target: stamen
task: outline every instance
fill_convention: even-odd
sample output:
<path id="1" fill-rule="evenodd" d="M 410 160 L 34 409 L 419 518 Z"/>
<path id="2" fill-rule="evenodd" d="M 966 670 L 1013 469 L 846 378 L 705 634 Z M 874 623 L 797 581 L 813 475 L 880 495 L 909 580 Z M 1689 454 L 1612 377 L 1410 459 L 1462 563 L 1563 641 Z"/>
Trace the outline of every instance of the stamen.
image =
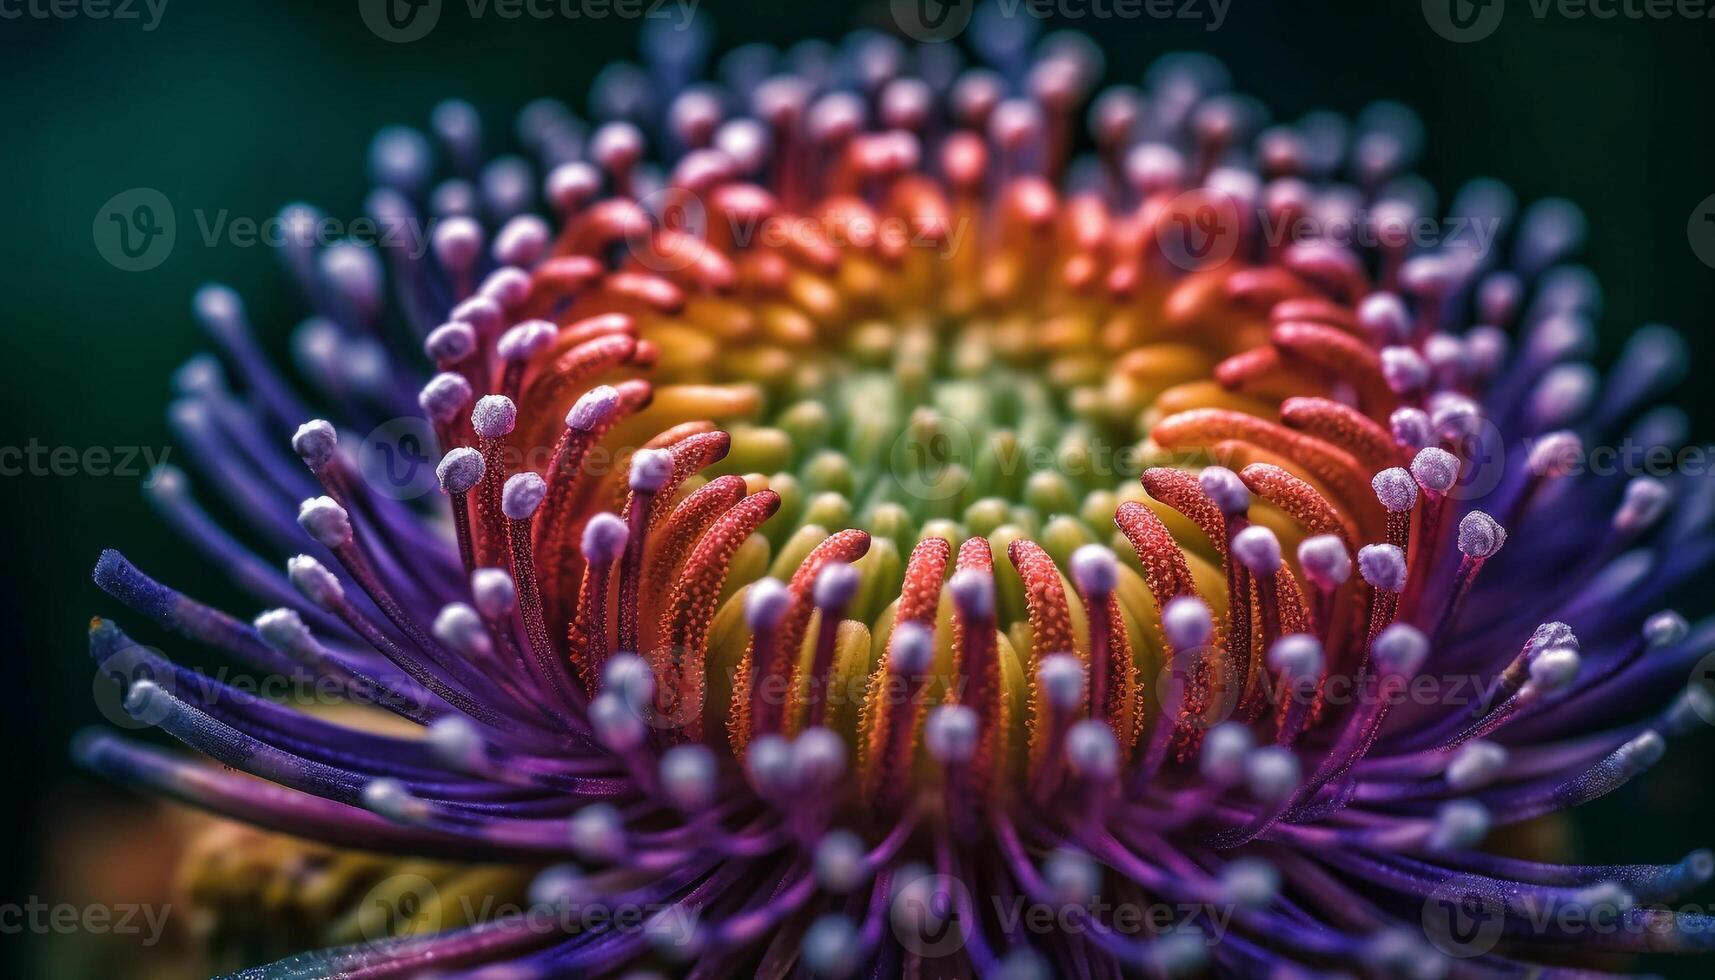
<path id="1" fill-rule="evenodd" d="M 1298 736 L 1314 704 L 1323 669 L 1323 647 L 1315 638 L 1304 634 L 1289 634 L 1274 642 L 1267 655 L 1267 666 L 1280 678 L 1281 686 L 1277 707 L 1276 744 L 1290 746 Z"/>
<path id="2" fill-rule="evenodd" d="M 978 544 L 983 558 L 987 558 L 987 541 L 973 539 L 960 552 L 959 567 L 946 586 L 954 604 L 954 676 L 966 683 L 955 695 L 956 703 L 971 709 L 978 728 L 973 756 L 963 759 L 957 782 L 977 799 L 985 799 L 992 789 L 1005 732 L 1005 706 L 995 627 L 995 584 L 991 568 L 968 558 L 971 543 Z M 1035 736 L 1040 732 L 1033 730 L 1032 760 L 1040 758 L 1035 753 Z"/>
<path id="3" fill-rule="evenodd" d="M 590 518 L 582 533 L 581 552 L 586 564 L 579 592 L 578 612 L 568 634 L 570 656 L 582 679 L 585 691 L 592 691 L 609 653 L 607 604 L 610 571 L 623 552 L 629 532 L 624 522 L 613 514 L 599 513 Z"/>
<path id="4" fill-rule="evenodd" d="M 663 450 L 645 449 L 633 455 L 629 476 L 630 498 L 626 507 L 626 518 L 629 531 L 622 560 L 618 612 L 618 644 L 620 649 L 635 649 L 637 645 L 639 606 L 639 585 L 643 572 L 644 549 L 655 497 L 673 475 L 673 455 Z"/>
<path id="5" fill-rule="evenodd" d="M 913 549 L 907 566 L 896 611 L 896 624 L 888 645 L 886 657 L 871 685 L 872 694 L 865 702 L 871 714 L 861 725 L 870 733 L 869 751 L 860 760 L 865 766 L 865 795 L 890 808 L 903 798 L 911 758 L 923 712 L 922 688 L 928 681 L 934 653 L 933 625 L 951 547 L 944 538 L 926 537 Z"/>
<path id="6" fill-rule="evenodd" d="M 1457 749 L 1448 763 L 1444 775 L 1449 788 L 1462 793 L 1481 788 L 1490 784 L 1499 776 L 1508 763 L 1509 755 L 1505 747 L 1497 743 L 1478 739 L 1474 739 L 1466 742 Z"/>
<path id="7" fill-rule="evenodd" d="M 1399 593 L 1406 587 L 1407 567 L 1403 551 L 1393 544 L 1372 544 L 1359 549 L 1358 566 L 1360 575 L 1371 588 L 1371 601 L 1369 627 L 1369 636 L 1371 645 L 1392 620 L 1397 609 Z"/>
<path id="8" fill-rule="evenodd" d="M 681 726 L 663 734 L 689 741 L 699 741 L 703 730 L 704 672 L 708 631 L 730 563 L 745 539 L 780 508 L 780 496 L 766 489 L 747 497 L 721 517 L 696 546 L 674 591 L 666 649 L 653 653 L 653 668 L 661 681 L 657 696 L 657 708 L 671 707 L 671 718 Z M 782 628 L 772 670 L 763 673 L 760 677 L 786 676 L 782 659 L 802 641 L 803 628 L 790 613 Z M 838 549 L 840 540 L 862 541 L 858 553 L 867 550 L 868 535 L 852 531 L 845 539 L 835 534 L 818 551 Z M 794 613 L 801 593 L 798 576 L 793 576 Z M 808 559 L 798 575 L 813 567 Z"/>
<path id="9" fill-rule="evenodd" d="M 861 583 L 860 575 L 851 565 L 838 561 L 826 563 L 815 580 L 813 597 L 819 622 L 806 689 L 803 696 L 809 699 L 806 725 L 823 726 L 827 713 L 836 640 L 842 613 L 850 603 Z"/>
<path id="10" fill-rule="evenodd" d="M 753 731 L 761 738 L 777 730 L 778 705 L 783 705 L 787 697 L 784 674 L 759 675 L 760 666 L 775 663 L 782 655 L 779 645 L 778 630 L 792 606 L 792 596 L 786 585 L 777 579 L 766 577 L 750 584 L 745 596 L 745 618 L 752 635 L 751 648 L 741 667 L 742 677 L 735 680 L 732 709 L 728 725 L 733 744 L 742 752 Z"/>
<path id="11" fill-rule="evenodd" d="M 511 577 L 516 588 L 519 607 L 530 649 L 533 672 L 546 690 L 553 690 L 565 706 L 579 703 L 547 630 L 532 550 L 531 520 L 548 492 L 546 482 L 536 474 L 525 471 L 508 479 L 503 490 L 501 507 L 507 522 L 511 559 Z"/>
<path id="12" fill-rule="evenodd" d="M 1195 597 L 1179 597 L 1170 601 L 1161 611 L 1161 625 L 1170 650 L 1171 663 L 1167 676 L 1161 679 L 1160 712 L 1131 781 L 1132 795 L 1140 792 L 1155 775 L 1165 760 L 1170 746 L 1176 742 L 1194 751 L 1196 735 L 1200 734 L 1202 713 L 1206 708 L 1203 680 L 1208 645 L 1214 633 L 1212 615 L 1207 605 Z"/>
<path id="13" fill-rule="evenodd" d="M 449 496 L 459 552 L 466 573 L 471 572 L 476 566 L 468 506 L 468 492 L 482 480 L 486 468 L 482 454 L 470 448 L 460 447 L 449 451 L 437 466 L 437 478 L 442 490 Z"/>
<path id="14" fill-rule="evenodd" d="M 467 322 L 453 321 L 441 325 L 429 333 L 424 342 L 425 357 L 435 362 L 438 368 L 445 371 L 455 367 L 476 352 L 478 346 L 477 331 Z"/>
<path id="15" fill-rule="evenodd" d="M 1434 633 L 1437 642 L 1443 639 L 1457 616 L 1483 564 L 1504 545 L 1507 535 L 1499 523 L 1483 511 L 1472 511 L 1462 518 L 1457 533 L 1457 545 L 1462 557 L 1454 582 Z"/>
<path id="16" fill-rule="evenodd" d="M 717 789 L 718 763 L 712 751 L 702 744 L 686 744 L 672 747 L 662 754 L 659 766 L 659 779 L 663 795 L 676 807 L 687 814 L 696 814 L 704 811 L 714 802 Z"/>
<path id="17" fill-rule="evenodd" d="M 490 566 L 501 564 L 505 557 L 500 553 L 505 541 L 501 505 L 501 495 L 506 476 L 502 440 L 515 428 L 517 409 L 511 399 L 501 395 L 486 395 L 478 400 L 471 414 L 471 424 L 478 438 L 484 466 L 476 508 L 481 532 L 476 541 L 476 552 L 479 565 Z"/>

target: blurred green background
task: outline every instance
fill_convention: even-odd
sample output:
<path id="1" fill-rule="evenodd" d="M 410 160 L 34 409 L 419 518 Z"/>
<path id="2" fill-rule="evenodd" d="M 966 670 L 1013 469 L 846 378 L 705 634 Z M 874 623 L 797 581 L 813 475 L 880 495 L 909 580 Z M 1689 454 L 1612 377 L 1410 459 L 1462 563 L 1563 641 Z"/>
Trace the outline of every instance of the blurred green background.
<path id="1" fill-rule="evenodd" d="M 371 132 L 388 122 L 422 123 L 437 100 L 459 95 L 484 110 L 491 134 L 509 133 L 512 113 L 534 95 L 555 94 L 582 111 L 589 81 L 605 63 L 634 51 L 635 22 L 471 18 L 464 3 L 450 0 L 436 30 L 418 43 L 388 44 L 364 27 L 356 0 L 168 0 L 158 22 L 32 17 L 23 0 L 3 0 L 0 21 L 0 174 L 6 229 L 0 236 L 1 446 L 171 447 L 163 417 L 170 371 L 206 345 L 186 312 L 192 289 L 211 278 L 237 286 L 276 353 L 304 310 L 285 287 L 270 248 L 204 244 L 192 212 L 267 219 L 285 202 L 302 198 L 346 219 L 361 215 L 364 152 Z M 1172 49 L 1205 49 L 1228 62 L 1241 90 L 1261 95 L 1283 117 L 1325 107 L 1351 114 L 1376 97 L 1402 100 L 1424 115 L 1430 138 L 1422 170 L 1444 197 L 1466 178 L 1488 175 L 1510 182 L 1523 199 L 1564 194 L 1586 207 L 1592 233 L 1585 255 L 1607 289 L 1602 348 L 1609 355 L 1634 325 L 1658 320 L 1684 329 L 1700 372 L 1715 362 L 1707 327 L 1715 302 L 1715 270 L 1699 262 L 1686 237 L 1693 209 L 1715 190 L 1715 150 L 1709 101 L 1715 85 L 1715 21 L 1536 18 L 1517 0 L 1497 32 L 1478 43 L 1453 44 L 1434 33 L 1413 0 L 1282 3 L 1234 0 L 1219 31 L 1176 19 L 1087 22 L 1107 50 L 1110 80 L 1135 81 L 1152 58 Z M 200 566 L 151 518 L 131 477 L 0 477 L 6 688 L 0 761 L 6 771 L 4 900 L 76 900 L 66 867 L 149 844 L 141 830 L 67 856 L 51 847 L 49 833 L 112 812 L 126 798 L 69 769 L 65 746 L 78 727 L 99 722 L 82 631 L 89 615 L 118 611 L 87 578 L 101 547 L 121 547 L 161 578 L 247 615 L 250 604 Z M 1576 847 L 1591 860 L 1671 860 L 1710 841 L 1715 788 L 1707 762 L 1715 736 L 1676 746 L 1653 774 L 1579 814 Z M 723 48 L 752 39 L 780 43 L 889 22 L 885 5 L 703 0 Z M 161 190 L 178 213 L 178 243 L 167 262 L 147 272 L 123 273 L 97 255 L 91 225 L 103 201 L 136 186 Z M 1715 403 L 1700 382 L 1681 393 L 1703 436 L 1715 433 Z M 6 935 L 3 956 L 18 956 L 22 944 Z M 70 972 L 103 970 L 92 957 Z"/>

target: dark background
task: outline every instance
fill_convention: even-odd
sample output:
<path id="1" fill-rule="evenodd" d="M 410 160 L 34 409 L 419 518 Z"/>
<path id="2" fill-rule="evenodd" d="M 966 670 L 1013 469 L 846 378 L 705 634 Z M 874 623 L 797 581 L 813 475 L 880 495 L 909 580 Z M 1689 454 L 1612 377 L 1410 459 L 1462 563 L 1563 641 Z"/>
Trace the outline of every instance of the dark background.
<path id="1" fill-rule="evenodd" d="M 589 80 L 604 63 L 634 53 L 634 22 L 470 19 L 461 0 L 449 0 L 437 30 L 416 44 L 388 44 L 364 28 L 355 0 L 169 0 L 159 27 L 146 33 L 136 21 L 0 19 L 0 371 L 0 446 L 171 446 L 163 416 L 170 372 L 206 344 L 187 314 L 191 290 L 211 278 L 237 286 L 275 351 L 304 311 L 284 287 L 270 248 L 203 244 L 192 211 L 267 219 L 286 201 L 304 199 L 348 220 L 362 213 L 364 149 L 373 130 L 395 120 L 420 125 L 437 100 L 460 95 L 482 108 L 492 136 L 509 133 L 513 111 L 535 95 L 556 94 L 582 112 Z M 1586 207 L 1592 232 L 1585 256 L 1607 289 L 1607 311 L 1600 324 L 1605 357 L 1638 323 L 1664 321 L 1685 331 L 1697 370 L 1680 396 L 1705 437 L 1715 432 L 1715 405 L 1700 378 L 1715 357 L 1706 328 L 1715 305 L 1715 270 L 1700 263 L 1687 243 L 1691 211 L 1715 189 L 1709 101 L 1715 82 L 1715 21 L 1534 18 L 1525 0 L 1513 0 L 1500 30 L 1480 43 L 1452 44 L 1429 30 L 1417 0 L 1280 3 L 1234 0 L 1220 31 L 1176 20 L 1087 21 L 1108 52 L 1109 80 L 1135 82 L 1151 59 L 1169 50 L 1204 49 L 1226 60 L 1241 90 L 1262 96 L 1282 117 L 1326 107 L 1350 114 L 1377 97 L 1401 100 L 1423 114 L 1430 138 L 1421 170 L 1444 196 L 1469 176 L 1497 176 L 1526 199 L 1563 194 Z M 112 545 L 140 558 L 159 577 L 248 616 L 251 606 L 203 569 L 151 517 L 132 477 L 0 477 L 0 604 L 4 794 L 4 902 L 32 893 L 54 902 L 65 857 L 49 850 L 50 832 L 115 810 L 124 798 L 68 767 L 66 745 L 78 727 L 99 722 L 82 632 L 89 615 L 117 611 L 87 578 L 100 548 Z M 1715 797 L 1706 760 L 1715 736 L 1679 742 L 1651 775 L 1578 814 L 1575 846 L 1590 860 L 1672 860 L 1708 842 Z M 93 216 L 110 196 L 132 187 L 159 188 L 177 209 L 179 242 L 168 261 L 149 272 L 123 273 L 102 260 L 91 241 Z M 742 41 L 834 38 L 856 24 L 886 25 L 886 9 L 828 2 L 704 2 L 723 48 Z M 103 847 L 150 846 L 119 827 Z"/>

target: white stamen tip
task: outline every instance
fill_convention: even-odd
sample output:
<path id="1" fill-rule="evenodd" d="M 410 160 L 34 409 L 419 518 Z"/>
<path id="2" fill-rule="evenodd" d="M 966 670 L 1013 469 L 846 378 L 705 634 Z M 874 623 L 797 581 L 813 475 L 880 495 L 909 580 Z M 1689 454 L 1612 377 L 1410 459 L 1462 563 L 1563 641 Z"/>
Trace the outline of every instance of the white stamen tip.
<path id="1" fill-rule="evenodd" d="M 1360 574 L 1366 583 L 1381 591 L 1396 593 L 1402 592 L 1406 584 L 1407 568 L 1404 553 L 1400 548 L 1391 544 L 1371 544 L 1360 549 L 1358 555 L 1358 566 Z"/>
<path id="2" fill-rule="evenodd" d="M 302 501 L 296 520 L 301 528 L 319 543 L 331 550 L 351 542 L 353 530 L 346 510 L 330 497 L 322 496 Z"/>
<path id="3" fill-rule="evenodd" d="M 647 449 L 639 451 L 632 456 L 629 478 L 629 485 L 632 490 L 641 493 L 658 493 L 672 477 L 674 470 L 673 454 L 666 450 L 653 450 Z"/>
<path id="4" fill-rule="evenodd" d="M 1488 809 L 1475 799 L 1454 799 L 1442 804 L 1436 815 L 1434 827 L 1427 843 L 1431 851 L 1462 850 L 1477 846 L 1487 834 L 1491 821 Z"/>
<path id="5" fill-rule="evenodd" d="M 1391 513 L 1401 513 L 1410 511 L 1415 504 L 1419 489 L 1416 479 L 1405 468 L 1394 467 L 1380 470 L 1372 479 L 1372 487 L 1377 499 L 1385 509 Z"/>
<path id="6" fill-rule="evenodd" d="M 511 613 L 516 603 L 516 586 L 510 574 L 500 568 L 479 568 L 473 572 L 471 582 L 473 605 L 486 617 L 492 619 L 502 619 Z"/>
<path id="7" fill-rule="evenodd" d="M 343 599 L 344 590 L 337 578 L 314 558 L 299 554 L 288 560 L 288 577 L 294 588 L 308 600 L 317 606 L 326 609 Z"/>
<path id="8" fill-rule="evenodd" d="M 448 603 L 438 613 L 431 627 L 433 635 L 442 643 L 467 656 L 484 656 L 492 649 L 492 642 L 482 621 L 475 609 L 465 603 Z"/>
<path id="9" fill-rule="evenodd" d="M 1282 561 L 1280 544 L 1273 531 L 1260 525 L 1250 525 L 1234 536 L 1231 543 L 1231 551 L 1235 558 L 1254 575 L 1261 576 L 1273 575 L 1278 570 Z"/>
<path id="10" fill-rule="evenodd" d="M 1199 471 L 1198 482 L 1205 493 L 1228 518 L 1247 514 L 1251 500 L 1251 493 L 1236 473 L 1224 467 L 1211 466 Z"/>
<path id="11" fill-rule="evenodd" d="M 663 793 L 674 806 L 688 812 L 701 810 L 713 802 L 719 773 L 718 763 L 713 753 L 704 745 L 692 743 L 670 747 L 661 757 L 659 773 Z"/>
<path id="12" fill-rule="evenodd" d="M 1444 774 L 1449 787 L 1460 792 L 1467 792 L 1489 784 L 1500 775 L 1508 760 L 1507 749 L 1496 743 L 1478 739 L 1466 742 L 1454 754 L 1448 764 Z"/>
<path id="13" fill-rule="evenodd" d="M 1067 653 L 1056 653 L 1043 656 L 1037 666 L 1037 678 L 1043 692 L 1050 705 L 1058 711 L 1067 712 L 1074 710 L 1083 702 L 1086 688 L 1086 673 L 1083 663 L 1077 656 Z"/>
<path id="14" fill-rule="evenodd" d="M 1481 511 L 1473 511 L 1462 517 L 1457 534 L 1457 543 L 1461 554 L 1474 559 L 1485 559 L 1492 556 L 1504 545 L 1507 535 L 1505 529 L 1489 515 Z"/>
<path id="15" fill-rule="evenodd" d="M 861 576 L 852 565 L 842 562 L 829 562 L 819 570 L 814 584 L 813 595 L 815 605 L 822 610 L 843 610 L 855 595 L 861 583 Z"/>
<path id="16" fill-rule="evenodd" d="M 547 495 L 547 484 L 540 476 L 532 472 L 523 472 L 510 477 L 504 485 L 502 496 L 502 511 L 509 520 L 529 520 Z"/>
<path id="17" fill-rule="evenodd" d="M 1170 601 L 1163 610 L 1161 616 L 1163 630 L 1170 645 L 1177 651 L 1186 651 L 1201 648 L 1207 644 L 1213 632 L 1213 620 L 1208 606 L 1199 599 L 1189 596 L 1179 596 Z"/>
<path id="18" fill-rule="evenodd" d="M 318 470 L 332 458 L 337 448 L 338 440 L 334 427 L 326 420 L 314 419 L 301 425 L 292 438 L 292 448 L 311 470 Z"/>
<path id="19" fill-rule="evenodd" d="M 639 713 L 639 706 L 617 691 L 605 690 L 590 701 L 589 711 L 591 726 L 598 742 L 616 752 L 628 752 L 640 746 L 647 734 L 647 727 Z"/>
<path id="20" fill-rule="evenodd" d="M 602 512 L 591 517 L 585 527 L 582 537 L 582 550 L 586 561 L 595 564 L 607 564 L 617 560 L 623 552 L 629 536 L 629 529 L 623 520 L 613 514 Z"/>
<path id="21" fill-rule="evenodd" d="M 626 852 L 625 823 L 618 810 L 610 804 L 598 803 L 583 807 L 573 815 L 568 826 L 570 841 L 573 850 L 587 860 L 605 863 L 617 862 Z"/>
<path id="22" fill-rule="evenodd" d="M 448 494 L 466 493 L 480 482 L 486 469 L 482 455 L 476 450 L 466 447 L 457 447 L 447 452 L 437 466 L 436 473 L 441 488 Z"/>
<path id="23" fill-rule="evenodd" d="M 1381 631 L 1372 645 L 1371 656 L 1379 668 L 1394 675 L 1408 677 L 1416 674 L 1427 656 L 1429 644 L 1423 633 L 1415 627 L 1404 623 L 1393 623 Z"/>
<path id="24" fill-rule="evenodd" d="M 765 577 L 751 584 L 745 595 L 745 615 L 748 626 L 754 632 L 770 630 L 779 625 L 791 607 L 792 597 L 789 588 L 777 579 Z"/>
<path id="25" fill-rule="evenodd" d="M 423 387 L 418 397 L 419 405 L 432 420 L 444 423 L 451 423 L 465 407 L 471 403 L 474 393 L 467 379 L 462 375 L 448 372 L 436 375 Z"/>
<path id="26" fill-rule="evenodd" d="M 1427 491 L 1444 494 L 1450 490 L 1458 480 L 1460 465 L 1458 458 L 1451 453 L 1437 447 L 1427 447 L 1420 450 L 1411 462 L 1411 473 L 1417 483 Z"/>
<path id="27" fill-rule="evenodd" d="M 862 884 L 868 877 L 868 870 L 865 865 L 866 847 L 861 839 L 852 831 L 837 829 L 824 834 L 817 843 L 814 856 L 814 868 L 817 881 L 825 889 L 835 894 L 848 894 Z"/>
<path id="28" fill-rule="evenodd" d="M 795 777 L 802 787 L 814 789 L 825 789 L 837 783 L 846 773 L 846 747 L 844 741 L 830 729 L 818 726 L 805 729 L 792 741 L 792 764 Z"/>
<path id="29" fill-rule="evenodd" d="M 1277 803 L 1285 801 L 1297 790 L 1301 779 L 1301 764 L 1296 755 L 1283 746 L 1265 746 L 1254 750 L 1246 756 L 1244 767 L 1246 784 L 1252 796 L 1265 803 Z"/>
<path id="30" fill-rule="evenodd" d="M 1333 590 L 1350 578 L 1352 565 L 1351 556 L 1345 544 L 1336 535 L 1324 534 L 1305 539 L 1299 546 L 1298 555 L 1300 566 L 1309 580 L 1323 590 Z"/>
<path id="31" fill-rule="evenodd" d="M 1096 719 L 1084 719 L 1074 724 L 1067 732 L 1065 747 L 1067 763 L 1076 774 L 1088 780 L 1100 782 L 1111 779 L 1118 773 L 1119 759 L 1119 748 L 1112 729 L 1107 723 Z"/>
<path id="32" fill-rule="evenodd" d="M 1248 727 L 1238 722 L 1223 722 L 1210 729 L 1204 738 L 1199 765 L 1203 776 L 1221 785 L 1235 785 L 1245 779 L 1247 759 L 1255 744 L 1254 735 Z"/>
<path id="33" fill-rule="evenodd" d="M 975 710 L 963 705 L 943 705 L 934 709 L 928 717 L 925 727 L 925 743 L 931 756 L 945 766 L 967 762 L 975 755 L 979 734 L 979 720 Z"/>
<path id="34" fill-rule="evenodd" d="M 483 438 L 498 439 L 512 432 L 516 424 L 517 408 L 511 399 L 502 395 L 485 395 L 477 401 L 471 415 L 471 423 L 476 433 Z"/>
<path id="35" fill-rule="evenodd" d="M 923 675 L 932 666 L 935 649 L 933 633 L 928 626 L 914 621 L 907 621 L 896 625 L 890 644 L 889 663 L 891 669 L 895 674 L 911 677 Z"/>

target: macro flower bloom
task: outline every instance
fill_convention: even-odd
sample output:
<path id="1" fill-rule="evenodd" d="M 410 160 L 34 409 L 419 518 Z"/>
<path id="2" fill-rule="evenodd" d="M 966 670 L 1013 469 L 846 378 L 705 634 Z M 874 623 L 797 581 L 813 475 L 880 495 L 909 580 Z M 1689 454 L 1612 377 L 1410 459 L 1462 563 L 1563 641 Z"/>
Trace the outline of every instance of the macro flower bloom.
<path id="1" fill-rule="evenodd" d="M 511 866 L 530 876 L 529 910 L 605 908 L 609 917 L 519 914 L 304 953 L 242 976 L 604 976 L 649 969 L 698 976 L 1502 975 L 1607 964 L 1607 954 L 1708 951 L 1715 922 L 1668 905 L 1715 874 L 1708 850 L 1662 865 L 1565 866 L 1484 852 L 1486 834 L 1614 791 L 1715 710 L 1689 677 L 1711 634 L 1663 607 L 1711 565 L 1715 483 L 1588 466 L 1585 446 L 1682 444 L 1683 417 L 1650 404 L 1684 369 L 1682 344 L 1664 327 L 1638 330 L 1604 379 L 1588 363 L 1601 293 L 1573 259 L 1583 219 L 1561 200 L 1521 208 L 1497 182 L 1470 183 L 1443 209 L 1410 169 L 1422 136 L 1402 106 L 1275 123 L 1206 56 L 1164 57 L 1139 86 L 1096 90 L 1103 59 L 1091 40 L 988 12 L 971 29 L 978 68 L 947 43 L 912 49 L 874 32 L 777 51 L 741 46 L 705 82 L 706 28 L 645 33 L 644 61 L 602 73 L 587 126 L 558 102 L 533 103 L 518 120 L 523 156 L 496 156 L 468 104 L 437 107 L 429 137 L 392 127 L 371 147 L 377 244 L 314 242 L 314 209 L 287 208 L 283 259 L 316 314 L 294 336 L 300 372 L 344 422 L 321 421 L 263 355 L 238 296 L 210 285 L 194 301 L 242 392 L 206 357 L 180 373 L 173 421 L 213 487 L 256 536 L 233 537 L 201 509 L 176 471 L 152 482 L 151 499 L 219 574 L 271 606 L 248 623 L 197 602 L 110 550 L 95 567 L 96 583 L 143 619 L 278 677 L 308 679 L 405 720 L 412 733 L 343 724 L 176 665 L 97 619 L 90 649 L 125 689 L 124 708 L 221 765 L 102 732 L 80 739 L 78 757 L 98 772 L 272 831 L 379 854 Z M 430 440 L 436 493 L 405 492 Z M 388 342 L 410 333 L 431 363 Z"/>

